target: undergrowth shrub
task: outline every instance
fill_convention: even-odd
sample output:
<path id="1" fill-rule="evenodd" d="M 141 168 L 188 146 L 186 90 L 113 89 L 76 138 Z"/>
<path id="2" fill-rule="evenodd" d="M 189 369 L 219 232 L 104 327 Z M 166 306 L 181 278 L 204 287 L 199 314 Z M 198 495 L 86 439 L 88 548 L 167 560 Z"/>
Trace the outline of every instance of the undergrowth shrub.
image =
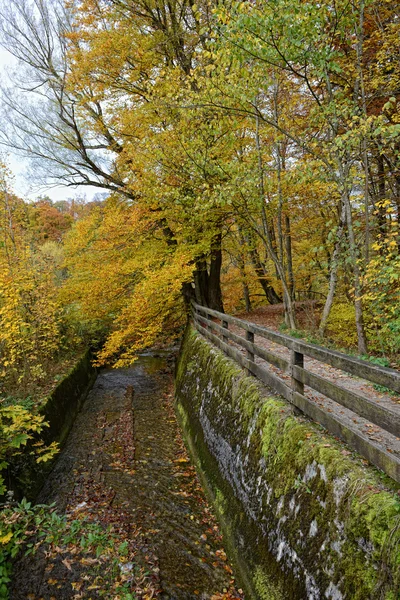
<path id="1" fill-rule="evenodd" d="M 327 336 L 334 341 L 336 345 L 346 348 L 357 346 L 357 334 L 355 320 L 355 310 L 354 305 L 344 302 L 333 304 L 327 323 Z"/>
<path id="2" fill-rule="evenodd" d="M 104 598 L 118 598 L 118 600 L 136 600 L 137 597 L 133 590 L 135 577 L 143 577 L 143 573 L 138 572 L 135 565 L 124 574 L 123 565 L 127 563 L 129 555 L 129 544 L 114 532 L 111 526 L 104 527 L 99 523 L 86 517 L 71 518 L 71 515 L 60 515 L 56 512 L 55 505 L 34 505 L 24 500 L 17 504 L 11 503 L 3 505 L 0 515 L 0 599 L 5 600 L 9 599 L 9 587 L 11 580 L 13 562 L 18 556 L 35 554 L 41 549 L 45 550 L 48 559 L 54 559 L 58 554 L 74 563 L 74 572 L 81 590 L 79 597 Z"/>

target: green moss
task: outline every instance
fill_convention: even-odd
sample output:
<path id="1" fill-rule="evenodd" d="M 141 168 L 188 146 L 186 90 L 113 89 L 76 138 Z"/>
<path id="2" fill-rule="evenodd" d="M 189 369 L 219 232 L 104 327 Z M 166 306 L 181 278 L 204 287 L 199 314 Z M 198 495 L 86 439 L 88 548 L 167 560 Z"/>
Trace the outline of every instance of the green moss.
<path id="1" fill-rule="evenodd" d="M 88 350 L 82 356 L 78 357 L 76 363 L 60 381 L 50 395 L 46 398 L 41 407 L 40 411 L 48 425 L 39 438 L 48 446 L 55 441 L 62 447 L 86 396 L 96 379 L 96 370 L 91 363 L 91 354 Z M 30 500 L 35 500 L 48 474 L 51 470 L 57 457 L 47 462 L 37 463 L 28 446 L 24 452 L 13 460 L 10 466 L 11 486 L 17 497 L 26 497 Z"/>
<path id="2" fill-rule="evenodd" d="M 224 515 L 225 511 L 225 506 L 226 502 L 224 497 L 220 489 L 216 488 L 215 491 L 214 503 L 217 508 L 217 510 L 220 515 Z"/>
<path id="3" fill-rule="evenodd" d="M 260 600 L 282 600 L 282 590 L 275 584 L 264 570 L 259 566 L 254 569 L 253 578 L 257 595 Z"/>
<path id="4" fill-rule="evenodd" d="M 188 418 L 186 412 L 182 406 L 183 405 L 177 405 L 176 408 L 178 412 L 178 417 L 181 425 L 184 431 L 186 431 L 188 427 Z"/>

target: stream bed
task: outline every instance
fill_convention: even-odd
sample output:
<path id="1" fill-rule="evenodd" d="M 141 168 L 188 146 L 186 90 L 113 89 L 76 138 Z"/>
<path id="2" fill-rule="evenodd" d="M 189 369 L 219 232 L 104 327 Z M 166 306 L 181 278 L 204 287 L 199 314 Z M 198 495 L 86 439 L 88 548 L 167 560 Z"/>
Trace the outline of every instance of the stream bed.
<path id="1" fill-rule="evenodd" d="M 242 590 L 236 589 L 231 567 L 225 554 L 219 529 L 187 454 L 173 408 L 173 355 L 166 353 L 143 353 L 133 367 L 120 369 L 105 369 L 101 371 L 77 418 L 66 443 L 38 499 L 40 503 L 55 503 L 58 512 L 73 514 L 84 510 L 90 517 L 124 530 L 124 535 L 135 541 L 135 554 L 128 558 L 125 568 L 138 568 L 152 583 L 151 592 L 136 593 L 132 598 L 191 599 L 243 598 Z M 86 598 L 109 597 L 96 590 L 77 593 L 73 583 L 76 576 L 69 560 L 58 561 L 58 565 L 50 565 L 44 552 L 20 560 L 15 564 L 11 600 L 66 600 L 70 598 Z"/>

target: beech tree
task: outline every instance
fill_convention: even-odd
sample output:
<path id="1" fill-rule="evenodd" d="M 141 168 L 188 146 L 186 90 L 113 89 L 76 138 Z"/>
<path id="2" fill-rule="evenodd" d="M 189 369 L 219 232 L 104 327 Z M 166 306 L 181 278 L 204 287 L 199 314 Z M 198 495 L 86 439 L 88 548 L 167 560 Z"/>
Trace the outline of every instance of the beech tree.
<path id="1" fill-rule="evenodd" d="M 47 183 L 63 182 L 69 185 L 96 185 L 122 194 L 130 202 L 147 202 L 140 187 L 142 164 L 140 141 L 154 135 L 153 121 L 164 130 L 171 124 L 165 122 L 162 105 L 171 88 L 162 89 L 168 76 L 175 82 L 189 73 L 196 48 L 203 43 L 199 31 L 199 14 L 189 3 L 183 7 L 161 4 L 151 10 L 146 4 L 82 2 L 68 10 L 56 0 L 51 5 L 40 0 L 10 0 L 1 12 L 3 43 L 26 68 L 21 79 L 14 82 L 14 87 L 34 97 L 27 110 L 24 106 L 26 98 L 16 107 L 10 91 L 3 90 L 8 126 L 3 132 L 3 142 L 29 156 L 42 172 Z M 215 308 L 223 309 L 220 285 L 221 250 L 220 245 L 221 231 L 217 228 L 210 247 L 199 256 L 193 256 L 197 299 Z M 158 206 L 159 225 L 174 246 L 175 234 Z"/>
<path id="2" fill-rule="evenodd" d="M 232 283 L 233 270 L 249 308 L 252 294 L 263 293 L 270 303 L 283 301 L 287 327 L 296 328 L 296 301 L 305 293 L 327 295 L 319 326 L 320 335 L 326 334 L 331 309 L 339 295 L 354 304 L 359 353 L 366 353 L 376 266 L 384 258 L 394 265 L 400 244 L 397 231 L 393 248 L 393 223 L 398 224 L 400 178 L 398 151 L 399 142 L 397 8 L 372 1 L 307 3 L 287 1 L 219 4 L 136 0 L 83 0 L 67 4 L 9 0 L 1 12 L 2 40 L 25 67 L 16 82 L 29 98 L 38 97 L 38 102 L 15 104 L 5 89 L 9 118 L 3 121 L 3 143 L 14 145 L 48 170 L 48 182 L 95 184 L 112 192 L 112 198 L 76 225 L 68 237 L 66 263 L 70 277 L 65 287 L 66 301 L 88 319 L 104 320 L 111 329 L 102 358 L 129 361 L 140 344 L 151 343 L 163 330 L 172 331 L 182 323 L 185 297 L 222 311 L 224 305 L 221 278 Z M 95 265 L 104 255 L 104 278 Z M 391 278 L 387 298 L 395 298 Z M 123 249 L 120 257 L 112 246 Z M 386 253 L 389 238 L 392 250 Z"/>

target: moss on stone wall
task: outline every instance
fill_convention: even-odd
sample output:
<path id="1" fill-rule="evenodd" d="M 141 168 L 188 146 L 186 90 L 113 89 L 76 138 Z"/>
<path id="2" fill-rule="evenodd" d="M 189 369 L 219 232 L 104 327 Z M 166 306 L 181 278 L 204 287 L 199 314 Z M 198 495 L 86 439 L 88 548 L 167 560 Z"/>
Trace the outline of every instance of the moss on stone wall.
<path id="1" fill-rule="evenodd" d="M 55 441 L 62 446 L 70 430 L 88 392 L 93 384 L 96 377 L 96 370 L 91 363 L 91 353 L 88 351 L 78 358 L 74 366 L 61 380 L 42 405 L 40 411 L 48 424 L 39 437 L 47 445 Z M 53 465 L 55 460 L 44 463 L 37 463 L 28 446 L 22 454 L 16 456 L 9 467 L 11 480 L 11 486 L 18 498 L 24 496 L 31 500 L 35 499 Z"/>
<path id="2" fill-rule="evenodd" d="M 226 533 L 232 556 L 238 565 L 248 596 L 267 600 L 308 599 L 394 600 L 400 598 L 400 500 L 396 485 L 360 459 L 316 425 L 295 414 L 287 402 L 274 397 L 254 379 L 190 328 L 183 342 L 176 373 L 177 407 L 191 450 L 212 494 Z"/>
<path id="3" fill-rule="evenodd" d="M 86 351 L 76 362 L 69 372 L 64 376 L 53 391 L 48 397 L 42 406 L 41 411 L 49 425 L 45 433 L 44 442 L 49 443 L 55 439 L 62 445 L 68 435 L 77 414 L 80 409 L 88 391 L 93 384 L 96 377 L 96 370 L 92 365 L 92 355 L 90 351 Z"/>

